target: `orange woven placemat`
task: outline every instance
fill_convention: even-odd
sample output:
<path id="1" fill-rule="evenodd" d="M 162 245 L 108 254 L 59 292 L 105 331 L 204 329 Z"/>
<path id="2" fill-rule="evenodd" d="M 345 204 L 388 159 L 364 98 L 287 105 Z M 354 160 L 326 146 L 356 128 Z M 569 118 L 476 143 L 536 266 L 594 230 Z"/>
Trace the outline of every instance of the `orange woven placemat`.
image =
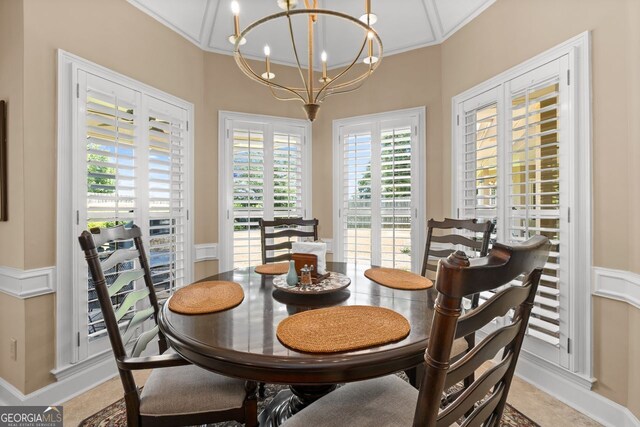
<path id="1" fill-rule="evenodd" d="M 407 290 L 420 290 L 427 289 L 433 286 L 433 282 L 429 279 L 414 273 L 402 270 L 387 268 L 373 268 L 365 270 L 364 276 L 381 285 L 396 289 Z"/>
<path id="2" fill-rule="evenodd" d="M 244 293 L 241 285 L 235 282 L 225 281 L 208 281 L 189 285 L 178 290 L 174 294 L 169 300 L 169 310 L 183 314 L 200 314 L 211 313 L 226 310 L 234 307 L 240 304 L 244 298 Z"/>
<path id="3" fill-rule="evenodd" d="M 276 275 L 287 274 L 289 267 L 289 263 L 285 262 L 280 263 L 266 264 L 260 265 L 255 267 L 255 271 L 260 274 L 269 275 Z"/>
<path id="4" fill-rule="evenodd" d="M 361 306 L 340 306 L 307 311 L 295 314 L 281 321 L 277 328 L 277 337 L 285 346 L 298 351 L 312 353 L 332 353 L 357 350 L 373 347 L 401 340 L 410 333 L 410 325 L 406 318 L 394 311 L 383 307 Z"/>

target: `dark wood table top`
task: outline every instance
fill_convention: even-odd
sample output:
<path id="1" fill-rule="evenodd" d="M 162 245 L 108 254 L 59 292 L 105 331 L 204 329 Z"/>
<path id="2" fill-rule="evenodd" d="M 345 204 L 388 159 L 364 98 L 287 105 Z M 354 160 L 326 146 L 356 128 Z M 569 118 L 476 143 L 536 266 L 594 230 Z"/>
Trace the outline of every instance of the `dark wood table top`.
<path id="1" fill-rule="evenodd" d="M 238 307 L 222 312 L 203 315 L 184 315 L 171 312 L 164 303 L 159 321 L 160 327 L 173 348 L 186 359 L 204 368 L 230 376 L 273 383 L 296 384 L 324 384 L 354 381 L 381 376 L 412 367 L 422 362 L 433 315 L 433 307 L 436 293 L 434 289 L 419 291 L 406 291 L 390 289 L 372 282 L 363 275 L 364 269 L 341 263 L 327 263 L 327 270 L 345 273 L 352 279 L 351 285 L 343 291 L 322 295 L 294 295 L 273 289 L 272 276 L 263 276 L 254 272 L 252 268 L 238 269 L 209 277 L 203 280 L 228 280 L 240 283 L 245 291 L 244 301 Z M 409 336 L 399 342 L 359 351 L 331 354 L 305 354 L 287 348 L 276 338 L 276 329 L 280 321 L 292 314 L 309 309 L 337 305 L 366 305 L 387 307 L 405 316 L 410 321 L 411 329 Z"/>

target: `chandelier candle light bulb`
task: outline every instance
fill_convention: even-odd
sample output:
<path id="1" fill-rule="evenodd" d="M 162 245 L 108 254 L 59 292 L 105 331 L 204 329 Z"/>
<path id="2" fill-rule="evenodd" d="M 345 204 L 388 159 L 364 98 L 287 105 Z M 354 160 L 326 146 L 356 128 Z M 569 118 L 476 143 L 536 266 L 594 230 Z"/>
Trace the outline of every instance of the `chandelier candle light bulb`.
<path id="1" fill-rule="evenodd" d="M 270 67 L 270 53 L 271 53 L 269 45 L 265 45 L 264 50 L 265 57 L 266 61 L 266 72 L 262 74 L 262 77 L 267 80 L 271 80 L 271 79 L 275 78 L 275 74 L 271 72 Z"/>
<path id="2" fill-rule="evenodd" d="M 326 51 L 321 52 L 322 70 L 322 77 L 320 81 L 324 83 L 325 83 L 329 80 L 327 76 L 327 55 Z"/>
<path id="3" fill-rule="evenodd" d="M 234 33 L 228 37 L 229 42 L 235 45 L 236 41 L 240 35 L 240 31 L 239 18 L 240 8 L 239 4 L 237 0 L 233 0 L 231 3 L 231 10 L 234 17 Z M 240 45 L 244 45 L 246 43 L 246 39 L 242 38 L 240 41 Z"/>
<path id="4" fill-rule="evenodd" d="M 235 34 L 228 38 L 234 45 L 234 57 L 239 68 L 249 78 L 268 87 L 275 99 L 286 101 L 293 100 L 302 101 L 308 120 L 313 121 L 321 104 L 327 96 L 351 92 L 360 88 L 364 82 L 378 67 L 383 54 L 382 42 L 378 34 L 371 26 L 375 15 L 371 13 L 370 0 L 366 1 L 365 10 L 367 18 L 366 22 L 350 15 L 333 10 L 318 8 L 318 0 L 276 0 L 277 5 L 282 11 L 264 17 L 254 22 L 242 31 L 239 26 L 239 3 L 235 0 L 230 4 L 233 13 Z M 303 85 L 286 84 L 275 79 L 275 74 L 271 72 L 269 45 L 264 47 L 266 72 L 262 73 L 254 69 L 247 60 L 241 47 L 246 43 L 245 37 L 256 28 L 272 21 L 281 21 L 288 30 L 293 54 Z M 321 31 L 324 26 L 314 26 L 319 17 L 342 20 L 363 30 L 364 38 L 359 41 L 359 50 L 353 53 L 352 60 L 339 70 L 332 78 L 328 77 L 327 69 L 328 65 L 326 51 L 320 55 L 322 76 L 320 85 L 314 84 L 317 70 L 314 66 L 315 58 L 314 49 L 315 31 Z M 296 40 L 293 21 L 303 18 L 307 21 L 307 57 L 306 65 L 298 53 L 301 40 Z M 363 54 L 368 54 L 363 61 L 370 66 L 363 69 L 356 66 Z M 377 49 L 373 50 L 375 42 Z"/>

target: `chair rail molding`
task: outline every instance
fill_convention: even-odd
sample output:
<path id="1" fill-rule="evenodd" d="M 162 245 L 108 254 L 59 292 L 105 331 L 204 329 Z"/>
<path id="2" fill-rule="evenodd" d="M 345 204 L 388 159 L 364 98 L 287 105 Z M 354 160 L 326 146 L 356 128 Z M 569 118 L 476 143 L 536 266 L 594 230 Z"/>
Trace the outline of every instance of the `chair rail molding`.
<path id="1" fill-rule="evenodd" d="M 218 260 L 218 243 L 206 243 L 202 244 L 195 244 L 195 257 L 194 262 L 206 261 L 211 260 Z"/>
<path id="2" fill-rule="evenodd" d="M 600 267 L 593 267 L 593 295 L 625 302 L 639 309 L 640 309 L 640 274 L 627 271 L 611 269 Z"/>
<path id="3" fill-rule="evenodd" d="M 0 266 L 0 291 L 17 298 L 24 299 L 51 293 L 56 292 L 55 279 L 55 267 L 48 267 L 25 270 L 10 267 Z"/>

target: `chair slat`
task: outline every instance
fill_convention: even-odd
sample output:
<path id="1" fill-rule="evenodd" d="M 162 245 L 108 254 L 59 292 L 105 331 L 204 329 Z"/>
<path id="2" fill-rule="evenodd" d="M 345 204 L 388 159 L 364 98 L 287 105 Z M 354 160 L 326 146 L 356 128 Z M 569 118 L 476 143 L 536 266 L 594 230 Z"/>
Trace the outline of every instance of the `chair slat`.
<path id="1" fill-rule="evenodd" d="M 144 277 L 144 270 L 140 269 L 134 270 L 129 270 L 122 272 L 112 284 L 108 288 L 108 293 L 110 297 L 114 296 L 116 294 L 124 287 L 133 281 Z"/>
<path id="2" fill-rule="evenodd" d="M 129 322 L 122 337 L 122 340 L 125 345 L 129 342 L 135 332 L 136 328 L 142 324 L 151 317 L 154 313 L 154 307 L 148 307 L 148 308 L 138 311 L 134 315 Z"/>
<path id="3" fill-rule="evenodd" d="M 290 260 L 290 254 L 282 254 L 272 257 L 270 257 L 266 258 L 267 263 L 271 263 L 275 262 L 284 261 Z"/>
<path id="4" fill-rule="evenodd" d="M 271 245 L 265 245 L 265 249 L 268 250 L 272 250 L 291 249 L 292 247 L 292 242 L 288 241 L 284 242 L 283 242 Z"/>
<path id="5" fill-rule="evenodd" d="M 158 335 L 159 328 L 157 325 L 151 329 L 142 333 L 138 338 L 133 347 L 132 352 L 132 357 L 138 357 L 146 348 L 148 344 L 154 337 Z"/>
<path id="6" fill-rule="evenodd" d="M 432 250 L 434 249 L 428 251 L 430 256 L 441 257 L 446 257 L 450 255 L 450 254 L 454 252 L 454 250 L 453 249 L 437 250 Z"/>
<path id="7" fill-rule="evenodd" d="M 104 273 L 119 264 L 128 261 L 136 259 L 139 257 L 139 252 L 135 249 L 119 249 L 114 251 L 110 256 L 101 262 L 101 267 Z"/>
<path id="8" fill-rule="evenodd" d="M 438 416 L 438 425 L 451 425 L 461 417 L 488 393 L 490 389 L 496 385 L 504 376 L 510 365 L 513 355 L 509 353 L 500 363 L 486 371 L 482 376 L 475 381 L 450 405 L 445 408 Z"/>
<path id="9" fill-rule="evenodd" d="M 521 320 L 493 332 L 486 337 L 462 358 L 452 365 L 447 374 L 444 388 L 448 388 L 459 382 L 468 376 L 481 366 L 485 362 L 491 359 L 501 350 L 512 342 L 516 338 L 521 324 Z"/>
<path id="10" fill-rule="evenodd" d="M 149 289 L 145 288 L 143 289 L 137 290 L 129 293 L 116 311 L 115 314 L 116 320 L 120 321 L 128 311 L 132 307 L 139 301 L 148 297 L 150 292 Z"/>
<path id="11" fill-rule="evenodd" d="M 445 218 L 445 220 L 441 221 L 437 221 L 432 219 L 428 221 L 428 228 L 449 229 L 466 229 L 470 231 L 479 232 L 484 232 L 488 229 L 487 221 L 483 222 L 479 222 L 475 219 L 471 219 L 465 220 Z"/>
<path id="12" fill-rule="evenodd" d="M 502 290 L 494 295 L 484 304 L 459 319 L 456 331 L 456 338 L 462 337 L 480 329 L 497 317 L 504 316 L 508 311 L 524 302 L 529 295 L 532 286 L 529 284 L 524 286 L 518 286 L 514 285 Z"/>
<path id="13" fill-rule="evenodd" d="M 264 227 L 273 227 L 287 225 L 310 226 L 317 226 L 319 222 L 317 219 L 306 220 L 301 218 L 280 218 L 282 219 L 277 219 L 269 221 L 270 220 L 262 220 Z"/>
<path id="14" fill-rule="evenodd" d="M 127 240 L 142 236 L 139 228 L 135 227 L 129 228 L 125 228 L 123 224 L 115 227 L 96 229 L 91 229 L 92 233 L 95 230 L 100 232 L 92 234 L 95 247 L 99 247 L 108 242 Z"/>
<path id="15" fill-rule="evenodd" d="M 312 231 L 304 231 L 296 229 L 287 229 L 283 230 L 269 233 L 265 233 L 264 237 L 268 239 L 271 238 L 297 237 L 314 237 L 315 233 Z"/>
<path id="16" fill-rule="evenodd" d="M 505 389 L 504 384 L 500 384 L 497 390 L 493 392 L 493 394 L 483 402 L 479 404 L 469 417 L 464 422 L 461 427 L 478 427 L 483 426 L 485 422 L 491 415 L 499 403 Z"/>
<path id="17" fill-rule="evenodd" d="M 461 235 L 457 234 L 451 234 L 449 235 L 439 236 L 433 235 L 431 238 L 432 242 L 445 243 L 460 245 L 463 245 L 478 251 L 482 249 L 483 242 L 479 241 L 472 240 Z"/>

